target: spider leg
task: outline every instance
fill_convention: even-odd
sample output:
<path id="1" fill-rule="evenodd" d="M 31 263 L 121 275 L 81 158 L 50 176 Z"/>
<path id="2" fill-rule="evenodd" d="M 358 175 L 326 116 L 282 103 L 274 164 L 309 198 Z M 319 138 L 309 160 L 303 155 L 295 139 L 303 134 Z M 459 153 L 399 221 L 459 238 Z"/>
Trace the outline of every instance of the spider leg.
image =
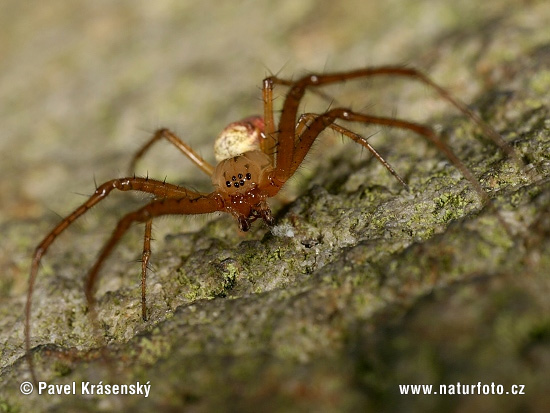
<path id="1" fill-rule="evenodd" d="M 314 141 L 324 129 L 332 125 L 336 119 L 367 124 L 375 124 L 409 130 L 414 132 L 422 136 L 435 145 L 438 149 L 444 153 L 447 157 L 472 185 L 485 204 L 491 201 L 474 175 L 454 153 L 450 147 L 442 141 L 438 135 L 430 128 L 424 125 L 393 118 L 380 117 L 357 113 L 347 109 L 337 108 L 328 111 L 321 115 L 317 115 L 299 137 L 296 146 L 294 159 L 290 159 L 290 169 L 286 179 L 288 179 L 297 169 L 307 154 Z M 275 171 L 282 175 L 284 171 Z"/>
<path id="2" fill-rule="evenodd" d="M 30 354 L 30 319 L 32 303 L 32 297 L 36 278 L 40 264 L 42 258 L 56 238 L 78 218 L 107 196 L 114 189 L 122 191 L 139 191 L 149 193 L 160 199 L 152 202 L 146 206 L 150 217 L 145 217 L 143 221 L 150 219 L 154 216 L 166 214 L 194 214 L 214 212 L 221 209 L 214 195 L 201 194 L 178 186 L 146 178 L 122 178 L 109 181 L 99 186 L 91 197 L 60 222 L 40 243 L 35 250 L 32 260 L 28 284 L 27 299 L 25 307 L 25 347 L 34 382 L 37 383 L 32 364 L 32 358 Z M 115 239 L 111 237 L 110 242 L 114 242 L 110 249 L 114 246 L 122 234 Z M 106 256 L 103 251 L 104 258 L 98 260 L 100 265 Z M 97 272 L 99 266 L 97 261 L 95 267 Z M 120 221 L 124 224 L 129 218 Z M 121 226 L 120 222 L 117 228 Z"/>
<path id="3" fill-rule="evenodd" d="M 289 81 L 272 76 L 264 79 L 264 91 L 268 86 L 272 89 L 275 84 L 289 86 L 290 88 L 284 103 L 280 120 L 279 137 L 279 152 L 291 154 L 288 158 L 293 158 L 294 147 L 294 137 L 292 133 L 300 101 L 304 95 L 308 87 L 317 87 L 352 80 L 382 75 L 391 76 L 401 76 L 418 80 L 435 90 L 438 94 L 481 128 L 484 134 L 488 137 L 505 153 L 513 159 L 521 169 L 524 165 L 515 150 L 501 137 L 499 133 L 484 121 L 466 105 L 417 69 L 400 66 L 380 66 L 360 69 L 346 72 L 337 72 L 326 74 L 311 74 L 294 81 Z M 281 169 L 289 169 L 289 161 L 285 159 L 280 165 Z"/>
<path id="4" fill-rule="evenodd" d="M 264 116 L 264 131 L 265 137 L 260 142 L 260 149 L 269 156 L 273 165 L 275 165 L 275 161 L 274 159 L 278 133 L 275 129 L 275 125 L 273 109 L 273 87 L 274 83 L 270 81 L 266 78 L 263 83 L 262 96 L 263 94 Z"/>
<path id="5" fill-rule="evenodd" d="M 146 312 L 146 284 L 147 270 L 149 261 L 151 254 L 151 249 L 150 245 L 151 241 L 152 223 L 152 219 L 147 220 L 145 225 L 144 240 L 144 244 L 142 256 L 142 276 L 141 280 L 142 306 L 142 318 L 145 322 L 147 317 Z"/>
<path id="6" fill-rule="evenodd" d="M 294 149 L 295 125 L 299 104 L 305 93 L 306 86 L 295 86 L 290 89 L 285 99 L 279 122 L 278 130 L 275 130 L 275 126 L 273 116 L 273 89 L 275 84 L 280 84 L 288 86 L 293 85 L 293 82 L 288 81 L 272 76 L 263 80 L 263 91 L 264 111 L 265 133 L 266 137 L 271 137 L 277 146 L 277 156 L 276 161 L 272 163 L 281 173 L 275 175 L 275 179 L 282 184 L 288 177 L 284 180 L 286 174 L 290 169 L 290 160 L 294 158 Z M 271 159 L 274 161 L 273 154 Z"/>
<path id="7" fill-rule="evenodd" d="M 88 272 L 85 290 L 86 296 L 91 308 L 95 301 L 93 295 L 96 282 L 100 268 L 111 253 L 118 242 L 127 231 L 132 223 L 137 222 L 146 222 L 146 233 L 145 238 L 150 237 L 150 230 L 147 223 L 155 217 L 166 215 L 177 215 L 209 213 L 221 210 L 220 205 L 215 195 L 207 195 L 196 198 L 168 198 L 155 200 L 139 209 L 124 216 L 118 223 L 115 229 L 108 240 L 105 244 L 92 268 Z"/>
<path id="8" fill-rule="evenodd" d="M 292 161 L 292 173 L 288 176 L 291 176 L 298 167 L 308 152 L 313 142 L 325 128 L 332 124 L 337 119 L 368 124 L 375 124 L 403 129 L 410 130 L 422 136 L 435 145 L 439 150 L 443 152 L 446 156 L 470 183 L 478 194 L 483 204 L 488 206 L 495 211 L 495 216 L 508 235 L 513 239 L 514 235 L 511 229 L 490 199 L 488 193 L 484 190 L 479 181 L 460 159 L 456 155 L 448 145 L 429 127 L 416 123 L 406 121 L 399 119 L 373 116 L 354 112 L 343 108 L 336 108 L 317 116 L 309 125 L 299 137 L 299 141 L 296 146 L 295 157 Z"/>
<path id="9" fill-rule="evenodd" d="M 368 141 L 366 138 L 354 132 L 335 123 L 331 123 L 328 127 L 341 134 L 346 136 L 368 149 L 375 158 L 399 181 L 407 191 L 409 191 L 409 187 L 390 164 L 384 159 Z M 304 128 L 308 128 L 308 124 L 319 116 L 311 113 L 307 113 L 300 116 L 296 128 L 296 135 L 301 136 L 303 132 Z"/>
<path id="10" fill-rule="evenodd" d="M 162 139 L 165 139 L 172 144 L 193 162 L 198 167 L 209 176 L 212 176 L 214 171 L 214 167 L 199 155 L 188 145 L 181 140 L 176 134 L 165 128 L 161 128 L 154 133 L 150 140 L 145 143 L 136 153 L 132 159 L 130 165 L 130 169 L 131 173 L 135 170 L 135 166 L 137 162 L 151 147 L 154 143 Z"/>

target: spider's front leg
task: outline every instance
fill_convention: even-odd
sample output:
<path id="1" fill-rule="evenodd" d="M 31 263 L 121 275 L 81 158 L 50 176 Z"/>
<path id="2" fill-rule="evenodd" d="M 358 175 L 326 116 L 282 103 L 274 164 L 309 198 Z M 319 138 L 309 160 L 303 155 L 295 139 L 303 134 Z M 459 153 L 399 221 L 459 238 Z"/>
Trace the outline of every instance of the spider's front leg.
<path id="1" fill-rule="evenodd" d="M 148 265 L 151 254 L 151 249 L 150 245 L 151 241 L 152 223 L 152 219 L 148 219 L 145 224 L 144 241 L 144 245 L 142 255 L 142 275 L 141 279 L 142 313 L 142 318 L 145 322 L 147 318 L 146 309 L 146 281 Z"/>
<path id="2" fill-rule="evenodd" d="M 387 76 L 402 77 L 421 82 L 434 90 L 443 99 L 453 106 L 482 129 L 484 134 L 489 138 L 522 169 L 524 165 L 514 148 L 505 141 L 496 130 L 485 122 L 463 102 L 454 96 L 423 73 L 415 68 L 400 66 L 381 66 L 377 67 L 367 67 L 355 70 L 322 74 L 311 74 L 294 81 L 290 81 L 273 76 L 264 79 L 264 98 L 272 95 L 273 85 L 277 84 L 291 87 L 284 104 L 281 120 L 279 131 L 291 127 L 291 118 L 295 121 L 299 103 L 308 88 L 315 88 L 343 82 L 379 76 Z"/>
<path id="3" fill-rule="evenodd" d="M 144 267 L 142 267 L 142 284 L 144 280 L 150 252 L 150 240 L 152 219 L 157 216 L 171 214 L 197 214 L 213 212 L 221 210 L 221 206 L 216 194 L 203 194 L 160 181 L 143 178 L 122 178 L 109 181 L 99 186 L 91 197 L 65 218 L 38 244 L 33 255 L 28 285 L 24 327 L 26 356 L 30 367 L 34 382 L 37 382 L 33 368 L 32 357 L 30 353 L 31 321 L 32 298 L 36 279 L 42 258 L 46 253 L 53 242 L 78 218 L 110 194 L 115 189 L 122 191 L 139 191 L 151 194 L 158 199 L 136 211 L 127 215 L 120 220 L 115 230 L 102 250 L 98 259 L 88 274 L 86 285 L 86 296 L 91 309 L 93 302 L 93 292 L 95 285 L 98 271 L 117 243 L 133 222 L 146 222 L 146 228 L 144 246 Z M 142 298 L 145 294 L 144 283 L 142 285 Z"/>
<path id="4" fill-rule="evenodd" d="M 444 98 L 485 129 L 489 130 L 496 143 L 507 152 L 515 154 L 512 148 L 489 126 L 476 116 L 461 102 L 454 98 L 447 92 L 418 71 L 399 67 L 363 68 L 356 71 L 306 76 L 294 82 L 288 81 L 272 76 L 264 80 L 264 105 L 267 118 L 268 112 L 272 115 L 272 104 L 267 104 L 266 99 L 272 97 L 272 90 L 275 84 L 291 87 L 285 98 L 279 122 L 279 129 L 274 131 L 273 121 L 266 120 L 266 133 L 277 136 L 278 148 L 273 179 L 281 186 L 294 174 L 309 151 L 316 138 L 328 127 L 338 130 L 370 150 L 397 179 L 404 183 L 395 172 L 362 137 L 338 125 L 334 125 L 334 120 L 341 119 L 346 121 L 380 125 L 409 130 L 419 134 L 436 146 L 455 166 L 472 185 L 485 204 L 489 201 L 489 197 L 473 174 L 431 128 L 416 123 L 394 118 L 379 117 L 356 113 L 348 109 L 336 108 L 319 115 L 307 114 L 296 121 L 299 105 L 308 88 L 378 75 L 399 75 L 415 78 L 432 87 Z"/>
<path id="5" fill-rule="evenodd" d="M 105 244 L 92 268 L 88 272 L 85 290 L 89 308 L 93 308 L 95 303 L 94 293 L 99 272 L 103 264 L 123 236 L 134 222 L 145 223 L 145 228 L 144 245 L 142 267 L 142 318 L 146 320 L 146 307 L 145 290 L 147 266 L 150 255 L 150 246 L 152 223 L 153 218 L 164 215 L 180 215 L 210 213 L 223 210 L 214 192 L 214 194 L 204 195 L 194 198 L 167 198 L 155 200 L 141 208 L 124 216 L 118 223 L 115 229 Z"/>

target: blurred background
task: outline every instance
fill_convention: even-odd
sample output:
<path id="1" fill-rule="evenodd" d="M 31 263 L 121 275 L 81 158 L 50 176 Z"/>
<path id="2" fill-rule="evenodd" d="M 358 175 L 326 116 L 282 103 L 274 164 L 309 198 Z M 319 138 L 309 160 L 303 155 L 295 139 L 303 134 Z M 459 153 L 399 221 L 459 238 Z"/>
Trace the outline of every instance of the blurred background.
<path id="1" fill-rule="evenodd" d="M 312 71 L 323 72 L 386 64 L 406 64 L 425 70 L 434 80 L 468 103 L 486 88 L 507 80 L 504 67 L 550 39 L 547 23 L 550 15 L 548 2 L 508 0 L 485 2 L 474 0 L 449 1 L 351 0 L 324 2 L 309 0 L 206 2 L 178 1 L 31 1 L 3 0 L 0 5 L 0 222 L 0 299 L 3 303 L 0 315 L 7 330 L 13 329 L 5 343 L 22 339 L 20 330 L 30 255 L 39 237 L 84 199 L 80 194 L 91 194 L 96 183 L 125 175 L 132 154 L 158 126 L 169 127 L 207 159 L 213 161 L 212 144 L 219 131 L 230 122 L 261 111 L 261 80 L 272 73 L 291 79 Z M 365 101 L 351 100 L 353 106 L 422 121 L 433 119 L 448 108 L 422 87 L 410 87 L 405 80 L 398 89 L 380 87 L 367 94 Z M 207 190 L 209 179 L 167 144 L 159 144 L 138 166 L 138 173 Z M 95 228 L 104 237 L 115 221 L 116 200 L 78 223 L 76 234 Z M 175 225 L 197 231 L 204 222 L 188 220 Z M 159 238 L 172 229 L 173 221 L 158 223 Z"/>

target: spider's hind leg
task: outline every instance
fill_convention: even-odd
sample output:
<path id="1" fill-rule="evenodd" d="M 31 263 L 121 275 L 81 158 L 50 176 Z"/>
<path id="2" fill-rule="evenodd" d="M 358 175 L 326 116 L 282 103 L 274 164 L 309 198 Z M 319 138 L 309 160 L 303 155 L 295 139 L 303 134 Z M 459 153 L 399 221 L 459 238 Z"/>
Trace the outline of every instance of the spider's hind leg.
<path id="1" fill-rule="evenodd" d="M 134 172 L 137 161 L 142 158 L 145 154 L 152 146 L 156 142 L 162 139 L 165 139 L 173 145 L 192 161 L 198 167 L 209 176 L 212 176 L 214 171 L 214 167 L 204 159 L 188 145 L 181 140 L 176 134 L 165 128 L 162 128 L 157 130 L 149 140 L 136 152 L 131 161 L 130 166 L 130 173 Z"/>

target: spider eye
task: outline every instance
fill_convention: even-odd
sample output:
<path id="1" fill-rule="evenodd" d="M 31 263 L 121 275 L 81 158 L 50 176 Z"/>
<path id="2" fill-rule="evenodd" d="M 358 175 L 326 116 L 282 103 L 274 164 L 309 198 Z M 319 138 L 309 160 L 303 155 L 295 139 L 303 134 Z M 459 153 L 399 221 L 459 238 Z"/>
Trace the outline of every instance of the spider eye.
<path id="1" fill-rule="evenodd" d="M 251 179 L 251 174 L 249 173 L 246 174 L 246 179 L 249 180 Z"/>
<path id="2" fill-rule="evenodd" d="M 226 185 L 227 187 L 231 187 L 231 182 L 230 181 L 226 181 Z"/>
<path id="3" fill-rule="evenodd" d="M 240 172 L 238 175 L 239 180 L 240 178 L 241 180 L 243 176 Z"/>
<path id="4" fill-rule="evenodd" d="M 239 187 L 239 183 L 238 182 L 234 182 L 234 185 L 237 189 Z"/>
<path id="5" fill-rule="evenodd" d="M 236 181 L 236 177 L 234 176 L 232 176 L 232 181 Z"/>
<path id="6" fill-rule="evenodd" d="M 241 186 L 244 186 L 245 183 L 244 180 L 240 180 L 239 182 Z"/>

